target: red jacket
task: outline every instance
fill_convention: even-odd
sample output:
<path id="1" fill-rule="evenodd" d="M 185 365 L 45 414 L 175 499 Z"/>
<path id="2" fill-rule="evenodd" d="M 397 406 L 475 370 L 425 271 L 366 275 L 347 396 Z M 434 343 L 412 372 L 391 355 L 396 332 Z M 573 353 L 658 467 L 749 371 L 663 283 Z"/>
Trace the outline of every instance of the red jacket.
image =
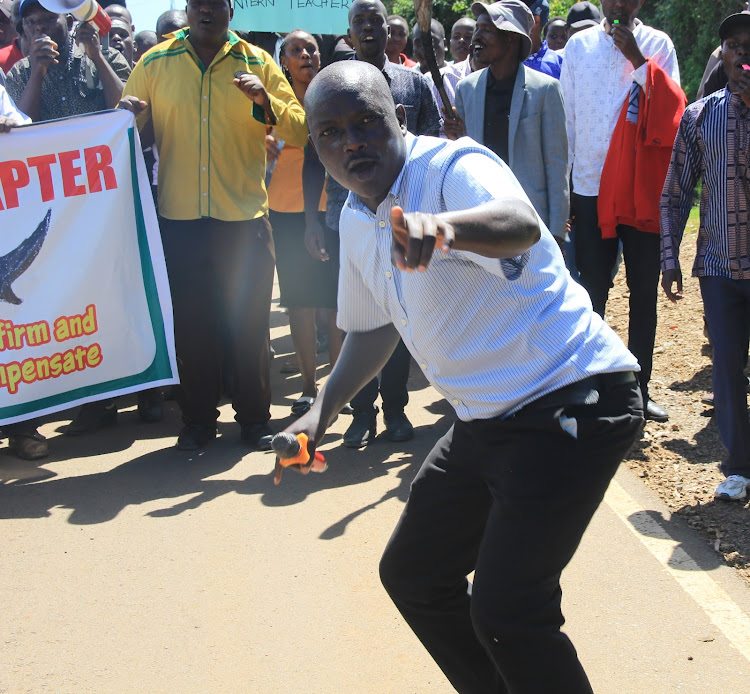
<path id="1" fill-rule="evenodd" d="M 629 100 L 626 100 L 614 131 L 602 173 L 598 202 L 599 224 L 603 238 L 615 238 L 617 224 L 629 225 L 646 232 L 660 233 L 659 210 L 661 194 L 670 162 L 673 145 L 687 100 L 681 87 L 660 67 L 648 58 L 648 71 L 645 89 L 639 89 L 637 124 L 628 119 Z"/>
<path id="2" fill-rule="evenodd" d="M 13 66 L 13 65 L 24 57 L 21 51 L 19 41 L 17 37 L 10 45 L 0 50 L 0 68 L 7 74 Z"/>

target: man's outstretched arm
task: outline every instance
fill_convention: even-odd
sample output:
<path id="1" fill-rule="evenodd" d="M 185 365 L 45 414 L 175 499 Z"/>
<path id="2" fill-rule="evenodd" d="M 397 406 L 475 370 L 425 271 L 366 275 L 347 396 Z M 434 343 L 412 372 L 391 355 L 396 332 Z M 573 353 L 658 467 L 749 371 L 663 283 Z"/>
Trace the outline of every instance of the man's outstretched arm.
<path id="1" fill-rule="evenodd" d="M 391 323 L 374 330 L 365 332 L 351 332 L 347 334 L 339 357 L 326 383 L 309 411 L 284 431 L 295 434 L 304 433 L 308 436 L 308 454 L 313 462 L 316 445 L 320 442 L 328 427 L 342 409 L 356 393 L 382 370 L 398 343 L 399 333 Z M 274 483 L 278 485 L 281 480 L 282 468 L 277 460 Z M 310 464 L 299 467 L 301 472 L 306 473 L 311 469 Z"/>
<path id="2" fill-rule="evenodd" d="M 405 214 L 400 207 L 394 207 L 391 212 L 391 223 L 393 236 L 392 261 L 399 269 L 409 271 L 426 271 L 436 247 L 446 252 L 452 249 L 474 253 L 489 258 L 511 258 L 522 254 L 539 240 L 541 233 L 536 213 L 528 204 L 519 198 L 494 199 L 468 210 L 452 211 L 438 214 L 414 213 Z"/>

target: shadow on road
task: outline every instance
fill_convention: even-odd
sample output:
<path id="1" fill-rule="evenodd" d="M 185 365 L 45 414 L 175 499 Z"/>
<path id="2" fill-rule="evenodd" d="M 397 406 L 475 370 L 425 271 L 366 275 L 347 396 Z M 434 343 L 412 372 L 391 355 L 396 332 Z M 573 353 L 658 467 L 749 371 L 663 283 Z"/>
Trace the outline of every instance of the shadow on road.
<path id="1" fill-rule="evenodd" d="M 631 514 L 628 518 L 632 525 L 643 535 L 660 539 L 671 540 L 678 543 L 673 549 L 668 563 L 671 568 L 682 571 L 709 571 L 715 569 L 723 564 L 719 555 L 703 545 L 696 537 L 695 532 L 677 517 L 666 519 L 661 512 L 650 510 L 644 510 Z"/>

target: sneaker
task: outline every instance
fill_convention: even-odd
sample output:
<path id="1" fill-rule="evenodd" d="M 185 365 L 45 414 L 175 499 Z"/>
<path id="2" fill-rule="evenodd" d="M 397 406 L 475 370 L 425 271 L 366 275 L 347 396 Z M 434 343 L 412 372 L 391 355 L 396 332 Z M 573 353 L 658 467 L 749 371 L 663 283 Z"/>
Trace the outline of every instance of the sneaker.
<path id="1" fill-rule="evenodd" d="M 37 460 L 46 457 L 49 453 L 48 444 L 44 436 L 37 432 L 27 434 L 11 435 L 9 439 L 9 448 L 17 457 L 26 460 Z"/>
<path id="2" fill-rule="evenodd" d="M 115 400 L 107 400 L 84 404 L 80 409 L 72 421 L 65 429 L 64 433 L 69 436 L 77 436 L 92 433 L 106 427 L 115 425 L 117 421 L 117 408 Z"/>
<path id="3" fill-rule="evenodd" d="M 215 426 L 209 426 L 195 423 L 191 423 L 184 426 L 179 435 L 176 444 L 176 449 L 184 451 L 194 451 L 202 448 L 216 438 L 217 431 Z"/>
<path id="4" fill-rule="evenodd" d="M 726 501 L 743 500 L 747 495 L 747 490 L 750 485 L 750 479 L 739 475 L 730 475 L 718 486 L 714 494 L 715 498 Z"/>
<path id="5" fill-rule="evenodd" d="M 385 433 L 387 438 L 393 442 L 402 442 L 410 440 L 414 437 L 414 428 L 403 411 L 392 415 L 386 415 L 385 418 L 386 429 Z"/>
<path id="6" fill-rule="evenodd" d="M 249 444 L 258 450 L 263 451 L 271 450 L 271 443 L 274 433 L 267 422 L 247 424 L 241 426 L 241 440 Z"/>
<path id="7" fill-rule="evenodd" d="M 375 439 L 377 431 L 376 430 L 377 408 L 374 408 L 369 411 L 365 410 L 354 411 L 353 420 L 343 437 L 343 443 L 345 447 L 354 448 L 360 448 L 365 447 Z"/>

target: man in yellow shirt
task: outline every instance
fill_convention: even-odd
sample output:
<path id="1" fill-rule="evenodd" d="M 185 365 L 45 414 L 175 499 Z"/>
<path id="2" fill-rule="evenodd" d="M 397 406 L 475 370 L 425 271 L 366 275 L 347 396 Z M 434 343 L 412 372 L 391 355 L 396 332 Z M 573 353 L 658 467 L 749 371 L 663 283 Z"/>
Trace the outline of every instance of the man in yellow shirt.
<path id="1" fill-rule="evenodd" d="M 121 106 L 134 112 L 145 144 L 153 137 L 159 153 L 158 197 L 161 229 L 174 309 L 175 336 L 181 383 L 178 398 L 185 424 L 176 443 L 181 450 L 197 450 L 216 437 L 217 406 L 221 393 L 222 371 L 231 374 L 233 403 L 243 440 L 256 447 L 270 446 L 270 360 L 268 336 L 270 302 L 274 272 L 274 248 L 267 216 L 265 135 L 267 125 L 273 125 L 279 136 L 293 146 L 304 147 L 308 132 L 304 112 L 284 76 L 268 53 L 242 40 L 228 29 L 233 13 L 233 0 L 188 0 L 187 7 L 188 28 L 177 31 L 142 57 L 126 85 Z"/>

